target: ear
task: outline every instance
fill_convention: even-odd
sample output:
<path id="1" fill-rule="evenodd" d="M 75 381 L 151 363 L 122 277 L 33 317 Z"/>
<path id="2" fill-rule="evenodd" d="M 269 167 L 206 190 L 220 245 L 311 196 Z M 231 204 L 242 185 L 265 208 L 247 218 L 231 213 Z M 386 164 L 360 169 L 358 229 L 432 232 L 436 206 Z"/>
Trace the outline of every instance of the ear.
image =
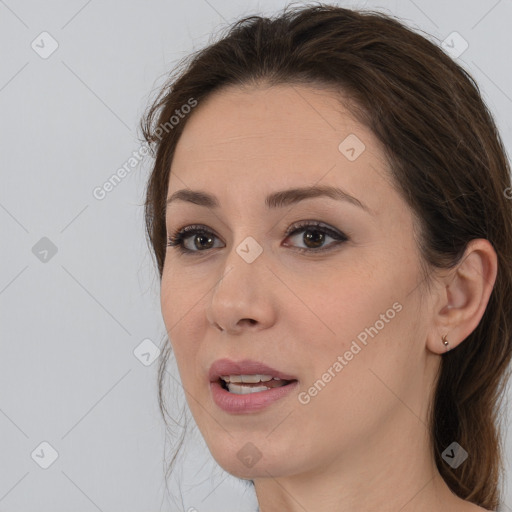
<path id="1" fill-rule="evenodd" d="M 434 324 L 428 335 L 427 346 L 432 352 L 441 354 L 456 347 L 468 337 L 478 325 L 486 309 L 497 276 L 497 255 L 491 243 L 485 239 L 475 239 L 469 242 L 463 257 L 458 265 L 441 278 L 434 315 Z M 448 347 L 443 344 L 443 335 L 448 342 Z"/>

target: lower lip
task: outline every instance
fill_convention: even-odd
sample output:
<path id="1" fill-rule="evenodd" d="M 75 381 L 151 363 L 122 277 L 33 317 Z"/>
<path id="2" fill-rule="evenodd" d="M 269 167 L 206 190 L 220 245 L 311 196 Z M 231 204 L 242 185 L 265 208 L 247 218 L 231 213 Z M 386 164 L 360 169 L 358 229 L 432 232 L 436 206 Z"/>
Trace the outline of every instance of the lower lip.
<path id="1" fill-rule="evenodd" d="M 209 383 L 213 399 L 217 406 L 229 413 L 249 413 L 261 410 L 273 403 L 290 394 L 298 385 L 298 381 L 294 381 L 284 386 L 268 389 L 270 390 L 248 394 L 240 395 L 232 393 L 226 390 L 221 385 L 219 381 Z"/>

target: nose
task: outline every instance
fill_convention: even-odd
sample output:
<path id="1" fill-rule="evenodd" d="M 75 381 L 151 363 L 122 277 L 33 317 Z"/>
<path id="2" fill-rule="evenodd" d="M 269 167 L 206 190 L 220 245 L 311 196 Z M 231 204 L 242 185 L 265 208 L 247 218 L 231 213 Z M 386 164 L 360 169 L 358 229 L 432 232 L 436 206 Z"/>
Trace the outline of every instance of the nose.
<path id="1" fill-rule="evenodd" d="M 266 265 L 262 253 L 255 261 L 248 263 L 236 252 L 234 248 L 222 267 L 223 273 L 217 280 L 211 294 L 206 313 L 208 322 L 220 331 L 229 334 L 240 334 L 248 330 L 261 330 L 272 326 L 276 319 L 275 279 Z"/>

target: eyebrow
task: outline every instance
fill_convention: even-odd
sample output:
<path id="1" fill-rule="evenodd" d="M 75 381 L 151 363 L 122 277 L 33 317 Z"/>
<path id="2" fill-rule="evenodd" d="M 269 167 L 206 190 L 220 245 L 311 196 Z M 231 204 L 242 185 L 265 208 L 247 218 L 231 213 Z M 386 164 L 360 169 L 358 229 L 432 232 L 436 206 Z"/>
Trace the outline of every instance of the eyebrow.
<path id="1" fill-rule="evenodd" d="M 299 202 L 306 199 L 321 197 L 328 197 L 335 200 L 346 201 L 372 214 L 371 210 L 359 200 L 340 188 L 331 186 L 318 186 L 295 188 L 274 192 L 268 195 L 265 200 L 266 209 L 273 209 L 285 207 Z M 191 203 L 209 208 L 218 208 L 220 204 L 217 198 L 213 195 L 202 191 L 187 189 L 182 189 L 173 193 L 166 201 L 166 205 L 176 201 L 182 201 Z"/>

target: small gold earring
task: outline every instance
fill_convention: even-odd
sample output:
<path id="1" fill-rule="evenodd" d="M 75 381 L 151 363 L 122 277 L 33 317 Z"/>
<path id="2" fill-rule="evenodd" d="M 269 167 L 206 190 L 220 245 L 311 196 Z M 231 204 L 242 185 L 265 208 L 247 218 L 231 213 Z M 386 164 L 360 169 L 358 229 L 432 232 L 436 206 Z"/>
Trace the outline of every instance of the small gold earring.
<path id="1" fill-rule="evenodd" d="M 446 340 L 446 335 L 443 335 L 442 337 L 442 341 L 446 348 L 446 351 L 450 350 L 449 349 L 448 347 L 449 343 L 447 339 Z"/>

